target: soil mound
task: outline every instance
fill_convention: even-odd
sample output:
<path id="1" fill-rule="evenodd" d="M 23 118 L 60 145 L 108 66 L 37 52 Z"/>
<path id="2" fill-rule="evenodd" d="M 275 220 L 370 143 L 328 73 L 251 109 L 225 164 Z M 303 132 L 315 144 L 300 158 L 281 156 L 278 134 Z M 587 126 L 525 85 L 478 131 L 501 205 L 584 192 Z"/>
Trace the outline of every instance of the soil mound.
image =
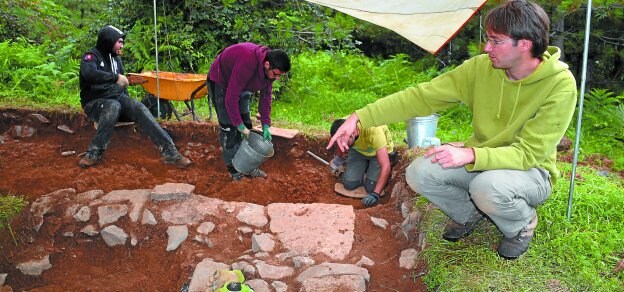
<path id="1" fill-rule="evenodd" d="M 78 193 L 101 189 L 105 194 L 115 190 L 150 189 L 168 183 L 183 183 L 196 186 L 192 194 L 226 201 L 251 203 L 266 206 L 273 203 L 336 204 L 353 206 L 355 213 L 354 245 L 345 262 L 356 263 L 365 255 L 376 263 L 368 268 L 370 275 L 367 291 L 410 291 L 425 290 L 418 276 L 424 270 L 421 263 L 411 270 L 398 267 L 401 250 L 417 248 L 417 243 L 404 233 L 400 227 L 406 213 L 400 207 L 408 205 L 414 194 L 404 185 L 403 160 L 394 168 L 392 178 L 380 203 L 373 208 L 363 208 L 359 200 L 336 195 L 333 188 L 337 181 L 323 164 L 308 155 L 307 150 L 328 160 L 332 157 L 325 149 L 327 139 L 308 141 L 300 134 L 291 139 L 274 137 L 275 155 L 260 167 L 269 174 L 265 179 L 244 179 L 238 182 L 232 182 L 223 163 L 218 138 L 218 126 L 209 122 L 166 122 L 161 124 L 172 136 L 181 153 L 194 161 L 190 168 L 181 170 L 161 162 L 160 152 L 135 124 L 117 127 L 101 164 L 82 170 L 78 165 L 79 155 L 85 151 L 95 131 L 92 123 L 81 113 L 51 111 L 47 112 L 18 109 L 0 109 L 0 195 L 10 194 L 23 196 L 31 203 L 45 195 L 61 189 L 73 188 Z M 32 219 L 22 215 L 11 223 L 19 244 L 15 246 L 7 230 L 0 230 L 0 274 L 7 273 L 6 284 L 17 290 L 122 290 L 178 291 L 189 281 L 195 266 L 205 258 L 234 262 L 241 252 L 249 249 L 249 240 L 228 240 L 229 247 L 216 249 L 201 247 L 165 252 L 167 244 L 166 228 L 144 230 L 153 239 L 144 244 L 109 247 L 102 239 L 86 240 L 80 236 L 68 237 L 63 235 L 64 222 L 52 222 L 36 233 Z M 41 276 L 25 276 L 16 268 L 17 264 L 34 258 L 38 255 L 50 255 L 51 269 L 43 272 Z M 371 217 L 386 219 L 392 225 L 385 229 L 371 223 Z M 290 288 L 297 287 L 296 281 L 285 279 Z"/>

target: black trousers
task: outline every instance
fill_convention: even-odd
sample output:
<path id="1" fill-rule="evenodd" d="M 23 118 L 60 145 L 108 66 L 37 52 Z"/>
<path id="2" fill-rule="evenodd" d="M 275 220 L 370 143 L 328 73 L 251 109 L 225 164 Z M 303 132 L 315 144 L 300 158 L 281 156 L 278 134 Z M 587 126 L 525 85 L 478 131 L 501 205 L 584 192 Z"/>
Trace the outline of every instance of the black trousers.
<path id="1" fill-rule="evenodd" d="M 217 116 L 220 128 L 219 140 L 223 150 L 223 159 L 230 173 L 236 172 L 232 164 L 232 160 L 237 151 L 242 141 L 241 135 L 235 126 L 231 122 L 225 106 L 225 100 L 226 88 L 223 88 L 211 81 L 208 81 L 208 88 Z M 239 97 L 239 109 L 243 123 L 248 129 L 252 129 L 252 123 L 250 115 L 250 100 L 252 95 L 251 92 L 243 91 Z"/>
<path id="2" fill-rule="evenodd" d="M 96 134 L 92 140 L 86 153 L 98 157 L 105 151 L 110 141 L 115 125 L 118 121 L 137 122 L 142 132 L 143 132 L 149 137 L 162 153 L 163 157 L 168 158 L 179 155 L 171 137 L 162 128 L 144 105 L 138 101 L 126 95 L 121 95 L 113 99 L 97 99 L 86 103 L 83 109 L 90 120 L 98 123 Z"/>

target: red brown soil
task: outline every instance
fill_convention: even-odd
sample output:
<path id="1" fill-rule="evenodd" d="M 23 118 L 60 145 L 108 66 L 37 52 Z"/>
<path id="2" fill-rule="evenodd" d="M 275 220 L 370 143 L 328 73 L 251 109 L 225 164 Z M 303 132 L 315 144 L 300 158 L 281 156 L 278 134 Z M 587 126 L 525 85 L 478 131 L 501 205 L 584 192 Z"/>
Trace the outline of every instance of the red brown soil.
<path id="1" fill-rule="evenodd" d="M 409 277 L 423 272 L 424 266 L 421 262 L 415 270 L 409 271 L 398 267 L 398 259 L 402 250 L 416 247 L 416 242 L 408 241 L 393 228 L 381 229 L 370 224 L 370 216 L 386 219 L 392 225 L 399 225 L 403 220 L 395 199 L 385 196 L 378 206 L 363 209 L 359 200 L 336 195 L 333 189 L 336 180 L 323 165 L 306 154 L 308 150 L 327 159 L 331 156 L 325 148 L 327 138 L 309 141 L 300 135 L 291 140 L 274 138 L 276 154 L 261 166 L 270 176 L 265 179 L 245 179 L 239 182 L 232 182 L 222 161 L 216 126 L 209 122 L 167 122 L 162 124 L 172 135 L 181 152 L 195 163 L 188 169 L 182 170 L 162 163 L 159 152 L 149 138 L 131 126 L 116 128 L 102 163 L 87 169 L 80 169 L 77 155 L 62 157 L 61 152 L 72 150 L 79 154 L 86 149 L 95 132 L 93 126 L 82 113 L 53 111 L 47 112 L 18 109 L 0 109 L 0 135 L 15 125 L 33 125 L 37 130 L 36 136 L 0 143 L 0 193 L 24 196 L 31 203 L 39 197 L 59 189 L 74 188 L 78 192 L 100 189 L 106 192 L 119 189 L 149 189 L 168 182 L 181 182 L 195 185 L 194 194 L 213 197 L 228 201 L 241 201 L 265 205 L 276 202 L 293 203 L 327 203 L 351 205 L 356 209 L 355 238 L 352 250 L 345 262 L 355 263 L 364 255 L 374 260 L 376 265 L 367 268 L 371 276 L 368 291 L 426 291 L 419 277 Z M 163 250 L 167 243 L 165 227 L 146 227 L 140 232 L 151 238 L 134 247 L 108 247 L 101 238 L 62 237 L 60 230 L 66 227 L 62 222 L 46 222 L 40 231 L 35 233 L 28 218 L 20 215 L 11 225 L 20 244 L 15 247 L 5 227 L 0 232 L 0 272 L 9 274 L 6 284 L 17 290 L 45 291 L 100 290 L 129 291 L 177 291 L 188 282 L 196 264 L 208 257 L 227 263 L 233 262 L 240 253 L 251 248 L 250 239 L 240 241 L 236 238 L 218 238 L 229 243 L 230 249 L 218 250 L 198 246 L 172 252 Z M 37 254 L 49 256 L 53 266 L 39 277 L 23 276 L 14 266 L 22 261 L 37 258 Z M 385 192 L 390 193 L 394 184 L 404 178 L 400 161 Z M 35 111 L 50 119 L 50 124 L 39 124 L 28 116 Z M 76 132 L 70 135 L 56 128 L 65 124 Z M 298 287 L 294 280 L 284 281 L 291 287 Z"/>

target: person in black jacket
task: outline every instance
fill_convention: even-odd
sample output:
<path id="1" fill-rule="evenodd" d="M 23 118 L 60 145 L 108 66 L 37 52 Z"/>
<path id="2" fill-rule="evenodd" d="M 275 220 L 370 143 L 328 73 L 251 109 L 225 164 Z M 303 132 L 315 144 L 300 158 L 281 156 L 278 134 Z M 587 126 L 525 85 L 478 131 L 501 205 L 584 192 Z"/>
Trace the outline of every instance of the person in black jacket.
<path id="1" fill-rule="evenodd" d="M 124 74 L 124 70 L 120 55 L 124 44 L 125 34 L 120 30 L 110 25 L 103 28 L 99 31 L 96 46 L 84 54 L 81 61 L 79 78 L 81 105 L 88 118 L 97 123 L 97 130 L 95 136 L 92 140 L 84 157 L 79 161 L 79 165 L 84 168 L 92 166 L 99 162 L 110 141 L 115 124 L 119 121 L 128 121 L 137 122 L 144 133 L 148 135 L 161 152 L 164 163 L 173 164 L 180 168 L 185 168 L 193 162 L 179 153 L 171 137 L 161 127 L 149 111 L 141 102 L 129 97 L 127 89 L 129 82 Z"/>

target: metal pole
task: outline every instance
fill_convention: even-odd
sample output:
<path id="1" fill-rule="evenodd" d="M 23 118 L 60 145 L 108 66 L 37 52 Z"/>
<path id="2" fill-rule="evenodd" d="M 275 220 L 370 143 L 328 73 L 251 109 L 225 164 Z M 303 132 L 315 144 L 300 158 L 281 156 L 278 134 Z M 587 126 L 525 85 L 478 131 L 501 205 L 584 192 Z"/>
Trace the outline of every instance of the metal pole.
<path id="1" fill-rule="evenodd" d="M 155 49 L 156 71 L 156 82 L 157 104 L 157 116 L 159 119 L 160 115 L 160 97 L 159 88 L 159 69 L 158 64 L 159 66 L 158 55 L 158 48 L 157 27 L 157 21 L 156 4 L 156 0 L 153 1 L 154 23 L 154 31 Z"/>
<path id="2" fill-rule="evenodd" d="M 588 53 L 588 45 L 589 41 L 590 27 L 592 4 L 592 0 L 588 0 L 586 18 L 586 27 L 585 32 L 584 47 L 582 71 L 581 84 L 578 115 L 577 119 L 576 134 L 572 167 L 572 171 L 570 181 L 569 196 L 568 200 L 567 217 L 569 222 L 571 218 L 571 211 L 573 198 L 575 177 L 578 159 L 578 155 L 579 143 L 581 134 L 582 116 L 584 96 L 585 91 L 586 77 Z"/>
<path id="3" fill-rule="evenodd" d="M 308 154 L 317 160 L 326 165 L 329 165 L 329 163 L 320 157 L 309 151 L 307 151 Z"/>

